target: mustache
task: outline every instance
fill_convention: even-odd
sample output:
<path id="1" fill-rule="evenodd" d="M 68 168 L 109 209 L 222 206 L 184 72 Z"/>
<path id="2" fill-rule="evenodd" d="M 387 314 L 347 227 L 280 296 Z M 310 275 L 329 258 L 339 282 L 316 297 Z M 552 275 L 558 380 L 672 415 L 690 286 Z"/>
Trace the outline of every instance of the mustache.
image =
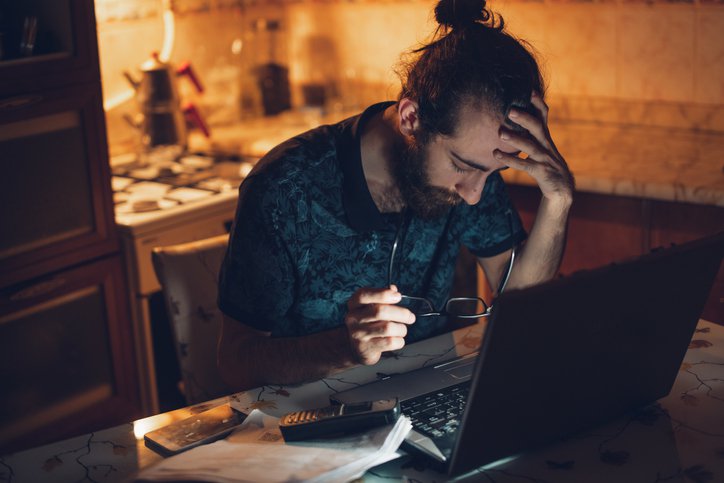
<path id="1" fill-rule="evenodd" d="M 434 187 L 430 186 L 426 191 L 428 191 L 428 195 L 431 199 L 430 201 L 450 206 L 459 205 L 463 200 L 456 192 L 448 190 L 444 188 L 438 187 Z"/>

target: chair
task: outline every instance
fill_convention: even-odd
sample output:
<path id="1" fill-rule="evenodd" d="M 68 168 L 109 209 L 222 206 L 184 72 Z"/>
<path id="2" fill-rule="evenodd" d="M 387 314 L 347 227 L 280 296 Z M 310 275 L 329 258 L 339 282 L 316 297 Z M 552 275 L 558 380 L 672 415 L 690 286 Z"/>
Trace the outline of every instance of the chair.
<path id="1" fill-rule="evenodd" d="M 183 380 L 183 391 L 188 404 L 194 404 L 230 393 L 217 370 L 217 346 L 222 324 L 222 314 L 217 306 L 218 278 L 219 269 L 228 243 L 228 235 L 221 235 L 203 240 L 155 248 L 152 255 L 154 269 L 162 288 L 172 327 L 176 351 Z"/>

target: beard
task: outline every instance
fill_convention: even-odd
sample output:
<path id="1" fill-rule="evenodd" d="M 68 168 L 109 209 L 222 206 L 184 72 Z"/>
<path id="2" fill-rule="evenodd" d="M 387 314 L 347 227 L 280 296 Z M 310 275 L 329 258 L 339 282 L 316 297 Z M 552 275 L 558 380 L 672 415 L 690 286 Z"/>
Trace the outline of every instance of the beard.
<path id="1" fill-rule="evenodd" d="M 426 153 L 427 144 L 419 142 L 416 138 L 410 143 L 404 143 L 399 145 L 396 150 L 396 160 L 391 170 L 405 205 L 419 218 L 427 220 L 435 219 L 447 213 L 451 207 L 459 204 L 464 200 L 456 193 L 430 184 L 428 165 L 430 160 Z"/>

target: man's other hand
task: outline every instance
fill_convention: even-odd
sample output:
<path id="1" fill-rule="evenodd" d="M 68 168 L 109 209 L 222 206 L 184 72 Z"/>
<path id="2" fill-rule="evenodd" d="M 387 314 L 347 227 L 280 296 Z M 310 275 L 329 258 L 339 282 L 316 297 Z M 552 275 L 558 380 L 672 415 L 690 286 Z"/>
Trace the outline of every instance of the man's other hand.
<path id="1" fill-rule="evenodd" d="M 509 167 L 526 172 L 534 178 L 538 184 L 544 197 L 552 201 L 561 199 L 569 206 L 574 188 L 574 179 L 566 162 L 557 149 L 552 139 L 548 126 L 548 107 L 539 94 L 534 92 L 531 97 L 531 104 L 539 113 L 536 115 L 511 107 L 509 114 L 510 120 L 525 129 L 525 133 L 516 132 L 506 127 L 501 127 L 500 134 L 501 139 L 515 149 L 527 155 L 525 159 L 496 149 L 493 154 Z"/>
<path id="2" fill-rule="evenodd" d="M 347 302 L 348 310 L 345 320 L 353 350 L 362 364 L 372 365 L 378 362 L 381 356 L 382 352 L 401 349 L 405 344 L 404 338 L 407 333 L 407 325 L 414 323 L 415 317 L 411 310 L 394 304 L 399 303 L 402 296 L 395 285 L 388 288 L 359 288 Z"/>

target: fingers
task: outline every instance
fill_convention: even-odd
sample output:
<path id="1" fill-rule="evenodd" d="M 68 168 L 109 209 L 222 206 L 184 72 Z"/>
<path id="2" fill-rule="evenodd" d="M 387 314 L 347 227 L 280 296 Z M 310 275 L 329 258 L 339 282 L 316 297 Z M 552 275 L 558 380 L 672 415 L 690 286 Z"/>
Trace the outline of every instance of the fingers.
<path id="1" fill-rule="evenodd" d="M 390 321 L 408 325 L 414 323 L 415 317 L 413 313 L 407 308 L 395 305 L 379 304 L 368 304 L 353 311 L 349 311 L 347 317 L 351 321 L 357 323 L 370 323 L 378 321 Z"/>
<path id="2" fill-rule="evenodd" d="M 573 191 L 574 183 L 573 177 L 564 161 L 552 157 L 548 157 L 548 161 L 541 162 L 530 157 L 526 159 L 521 159 L 514 155 L 497 150 L 493 154 L 506 165 L 514 169 L 526 172 L 536 180 L 544 196 L 551 198 L 556 196 L 562 199 L 568 199 Z"/>
<path id="3" fill-rule="evenodd" d="M 404 338 L 407 334 L 407 326 L 415 321 L 415 315 L 408 309 L 394 304 L 399 303 L 402 296 L 394 285 L 388 288 L 360 288 L 352 296 L 348 302 L 348 312 L 344 320 L 348 330 L 350 343 L 358 361 L 364 364 L 375 364 L 381 356 L 382 352 L 401 349 L 404 345 Z"/>
<path id="4" fill-rule="evenodd" d="M 516 108 L 511 108 L 508 114 L 510 121 L 522 127 L 528 132 L 520 132 L 501 126 L 499 135 L 502 140 L 516 150 L 527 154 L 527 159 L 522 159 L 514 154 L 496 149 L 493 153 L 495 157 L 509 167 L 526 172 L 536 180 L 544 195 L 549 196 L 564 196 L 569 197 L 573 189 L 573 177 L 565 161 L 558 151 L 551 137 L 547 123 L 549 109 L 539 94 L 535 92 L 531 96 L 531 103 L 539 113 L 532 113 Z"/>
<path id="5" fill-rule="evenodd" d="M 514 169 L 526 172 L 534 176 L 535 171 L 539 169 L 539 164 L 526 159 L 521 159 L 516 155 L 504 152 L 496 149 L 494 152 L 494 156 L 501 161 L 507 166 Z"/>
<path id="6" fill-rule="evenodd" d="M 400 302 L 402 296 L 395 285 L 393 285 L 387 288 L 372 288 L 364 287 L 357 290 L 348 301 L 348 310 L 352 311 L 362 306 L 369 304 L 396 304 Z"/>
<path id="7" fill-rule="evenodd" d="M 548 114 L 549 110 L 548 106 L 544 101 L 539 93 L 534 90 L 531 95 L 531 102 L 541 114 L 543 120 L 547 125 L 548 119 Z"/>
<path id="8" fill-rule="evenodd" d="M 547 160 L 550 156 L 548 149 L 546 149 L 545 144 L 549 144 L 547 142 L 543 143 L 538 139 L 524 133 L 518 133 L 504 127 L 500 127 L 500 138 L 507 144 L 519 151 L 526 153 L 530 157 L 536 160 L 541 161 Z"/>
<path id="9" fill-rule="evenodd" d="M 567 171 L 567 168 L 564 169 L 561 162 L 547 153 L 539 151 L 529 154 L 529 158 L 522 159 L 516 155 L 504 152 L 496 149 L 493 154 L 497 159 L 501 160 L 505 165 L 517 170 L 524 171 L 532 175 L 534 178 L 539 179 L 541 174 L 548 172 L 553 173 L 557 173 L 561 171 Z"/>
<path id="10" fill-rule="evenodd" d="M 515 108 L 511 108 L 508 115 L 512 121 L 528 131 L 533 138 L 546 148 L 549 149 L 551 144 L 549 134 L 547 128 L 541 119 L 532 114 L 526 112 Z M 509 135 L 511 139 L 524 139 L 525 135 L 503 127 L 501 130 L 501 138 L 507 142 L 508 140 L 502 135 Z M 532 154 L 527 151 L 520 149 L 527 153 Z"/>
<path id="11" fill-rule="evenodd" d="M 376 322 L 364 324 L 353 324 L 349 327 L 350 337 L 358 341 L 367 342 L 379 338 L 387 338 L 400 337 L 404 338 L 407 334 L 407 325 L 390 321 L 376 321 Z"/>

